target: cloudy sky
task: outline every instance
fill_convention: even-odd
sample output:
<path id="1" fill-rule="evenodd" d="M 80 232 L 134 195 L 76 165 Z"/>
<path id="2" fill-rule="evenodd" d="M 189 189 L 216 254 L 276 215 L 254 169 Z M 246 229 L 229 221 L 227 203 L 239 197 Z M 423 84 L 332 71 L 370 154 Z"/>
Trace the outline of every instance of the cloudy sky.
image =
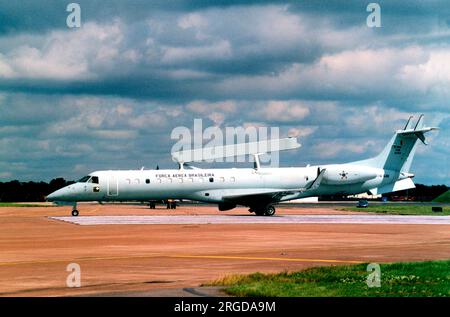
<path id="1" fill-rule="evenodd" d="M 369 28 L 366 23 L 368 1 L 182 1 L 172 0 L 140 1 L 78 1 L 81 7 L 81 27 L 69 29 L 66 24 L 68 1 L 0 1 L 0 180 L 49 180 L 56 177 L 74 179 L 97 169 L 170 167 L 175 166 L 170 157 L 170 150 L 176 141 L 170 138 L 171 131 L 178 126 L 193 127 L 193 118 L 202 118 L 204 126 L 257 126 L 280 127 L 282 136 L 299 136 L 300 150 L 281 153 L 281 166 L 334 163 L 361 159 L 377 154 L 389 140 L 394 130 L 402 127 L 409 116 L 424 113 L 427 124 L 440 126 L 441 131 L 429 135 L 430 146 L 419 146 L 412 168 L 418 183 L 450 185 L 450 7 L 446 1 L 378 1 L 381 7 L 381 28 Z"/>

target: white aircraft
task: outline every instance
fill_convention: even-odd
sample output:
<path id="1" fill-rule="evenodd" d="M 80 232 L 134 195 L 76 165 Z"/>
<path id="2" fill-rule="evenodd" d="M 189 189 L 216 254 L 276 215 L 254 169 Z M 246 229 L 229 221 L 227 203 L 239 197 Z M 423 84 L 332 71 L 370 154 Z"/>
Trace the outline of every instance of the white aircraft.
<path id="1" fill-rule="evenodd" d="M 218 204 L 219 211 L 231 210 L 238 205 L 248 206 L 249 210 L 259 216 L 271 216 L 275 214 L 274 204 L 285 201 L 307 197 L 334 194 L 349 195 L 367 192 L 374 195 L 414 188 L 413 174 L 409 172 L 418 139 L 426 145 L 424 133 L 438 128 L 432 127 L 423 127 L 423 115 L 421 115 L 414 128 L 410 127 L 411 116 L 403 130 L 398 130 L 380 154 L 374 157 L 364 160 L 341 164 L 300 167 L 280 168 L 261 167 L 255 152 L 255 168 L 201 169 L 184 168 L 184 161 L 180 165 L 180 170 L 122 170 L 96 171 L 82 178 L 75 183 L 58 190 L 48 195 L 46 200 L 72 205 L 72 216 L 78 216 L 77 202 L 86 201 L 156 201 L 174 199 L 190 200 Z"/>

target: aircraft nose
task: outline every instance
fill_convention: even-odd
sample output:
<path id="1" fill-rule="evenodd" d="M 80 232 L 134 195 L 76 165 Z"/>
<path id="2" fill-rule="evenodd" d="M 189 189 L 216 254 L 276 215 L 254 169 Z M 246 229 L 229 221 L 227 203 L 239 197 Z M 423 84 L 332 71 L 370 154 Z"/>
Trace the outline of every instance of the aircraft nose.
<path id="1" fill-rule="evenodd" d="M 53 192 L 47 196 L 46 195 L 46 200 L 51 202 L 54 201 L 58 200 L 63 198 L 65 190 L 61 189 L 60 189 Z"/>

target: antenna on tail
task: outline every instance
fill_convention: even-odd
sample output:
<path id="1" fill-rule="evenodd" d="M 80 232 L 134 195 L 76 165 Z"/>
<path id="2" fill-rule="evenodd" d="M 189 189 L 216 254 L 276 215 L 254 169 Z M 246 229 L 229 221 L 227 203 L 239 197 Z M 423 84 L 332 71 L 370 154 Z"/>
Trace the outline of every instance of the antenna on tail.
<path id="1" fill-rule="evenodd" d="M 406 130 L 407 129 L 410 122 L 413 117 L 414 116 L 410 116 L 403 130 Z"/>
<path id="2" fill-rule="evenodd" d="M 421 114 L 418 120 L 414 129 L 415 130 L 417 130 L 418 127 L 419 129 L 423 127 L 423 120 L 424 114 Z"/>

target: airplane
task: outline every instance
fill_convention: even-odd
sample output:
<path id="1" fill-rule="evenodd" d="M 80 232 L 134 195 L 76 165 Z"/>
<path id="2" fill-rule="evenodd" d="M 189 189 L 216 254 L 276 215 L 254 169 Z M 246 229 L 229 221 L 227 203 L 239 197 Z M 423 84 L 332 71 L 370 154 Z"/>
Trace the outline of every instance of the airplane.
<path id="1" fill-rule="evenodd" d="M 165 170 L 106 170 L 93 172 L 74 183 L 56 191 L 47 196 L 47 200 L 72 206 L 72 216 L 78 216 L 77 202 L 88 201 L 108 202 L 117 201 L 166 201 L 171 199 L 186 200 L 217 204 L 220 211 L 230 210 L 239 205 L 249 207 L 249 212 L 259 216 L 273 216 L 275 212 L 274 204 L 295 199 L 325 195 L 352 195 L 366 192 L 374 195 L 414 188 L 413 178 L 414 174 L 410 173 L 410 169 L 417 145 L 419 140 L 426 145 L 425 133 L 439 128 L 423 126 L 423 115 L 421 115 L 413 129 L 410 116 L 403 130 L 397 130 L 389 142 L 381 152 L 374 157 L 363 160 L 341 164 L 334 164 L 300 167 L 286 167 L 281 168 L 261 167 L 256 153 L 254 168 L 196 169 L 185 168 L 182 161 L 179 169 Z"/>

